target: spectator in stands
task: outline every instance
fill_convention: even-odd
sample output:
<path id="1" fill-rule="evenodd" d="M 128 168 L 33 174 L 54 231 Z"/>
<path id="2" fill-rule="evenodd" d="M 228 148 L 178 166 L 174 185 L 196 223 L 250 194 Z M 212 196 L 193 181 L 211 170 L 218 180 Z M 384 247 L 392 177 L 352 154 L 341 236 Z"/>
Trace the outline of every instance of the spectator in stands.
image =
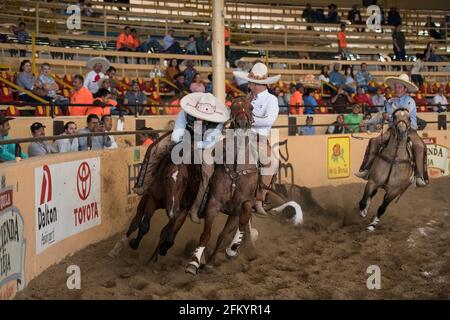
<path id="1" fill-rule="evenodd" d="M 384 110 L 384 106 L 386 102 L 386 98 L 383 93 L 381 88 L 377 88 L 376 92 L 372 97 L 372 105 L 376 107 L 378 111 L 378 112 L 382 112 Z"/>
<path id="2" fill-rule="evenodd" d="M 132 35 L 131 34 L 131 28 L 128 26 L 126 26 L 123 31 L 119 36 L 116 42 L 116 49 L 119 51 L 135 51 L 134 46 L 134 40 Z M 129 59 L 125 55 L 124 60 L 125 64 L 127 64 Z M 103 69 L 106 70 L 107 68 Z"/>
<path id="3" fill-rule="evenodd" d="M 175 81 L 174 83 L 178 89 L 180 94 L 183 95 L 189 92 L 189 88 L 186 86 L 185 82 L 185 78 L 183 73 L 180 73 L 175 76 Z"/>
<path id="4" fill-rule="evenodd" d="M 385 90 L 385 96 L 387 100 L 393 98 L 392 89 L 390 87 L 386 87 Z"/>
<path id="5" fill-rule="evenodd" d="M 356 82 L 355 77 L 353 71 L 353 67 L 349 65 L 350 66 L 346 66 L 344 70 L 345 84 L 345 90 L 351 94 L 352 94 L 356 92 Z"/>
<path id="6" fill-rule="evenodd" d="M 195 36 L 191 34 L 190 36 L 189 34 L 188 42 L 185 44 L 186 54 L 192 55 L 196 55 L 198 54 L 197 50 L 197 46 Z"/>
<path id="7" fill-rule="evenodd" d="M 322 9 L 317 9 L 315 12 L 315 22 L 320 23 L 325 23 L 327 22 L 327 18 L 325 17 L 324 10 Z"/>
<path id="8" fill-rule="evenodd" d="M 347 20 L 349 20 L 352 24 L 357 25 L 362 25 L 363 23 L 360 10 L 358 9 L 358 5 L 354 4 L 348 14 Z M 362 28 L 356 28 L 357 32 L 362 32 L 365 30 Z"/>
<path id="9" fill-rule="evenodd" d="M 429 35 L 435 39 L 440 39 L 442 38 L 440 33 L 439 32 L 436 28 L 437 28 L 436 24 L 434 23 L 431 16 L 428 16 L 427 19 L 425 26 L 427 28 L 428 32 Z"/>
<path id="10" fill-rule="evenodd" d="M 238 77 L 234 77 L 237 86 L 245 95 L 248 91 L 248 81 L 244 79 Z M 235 61 L 235 64 L 237 67 L 235 71 L 246 71 L 245 68 L 245 61 L 241 59 L 239 59 Z"/>
<path id="11" fill-rule="evenodd" d="M 197 72 L 194 76 L 194 78 L 189 88 L 191 92 L 201 92 L 205 93 L 205 86 L 201 78 L 201 75 L 198 73 Z"/>
<path id="12" fill-rule="evenodd" d="M 309 88 L 307 88 L 303 94 L 303 105 L 305 110 L 304 111 L 305 114 L 314 114 L 315 112 L 315 110 L 318 106 L 318 104 L 316 100 L 312 95 L 312 94 L 314 91 L 313 89 Z"/>
<path id="13" fill-rule="evenodd" d="M 326 134 L 341 134 L 345 133 L 346 127 L 346 125 L 344 121 L 344 115 L 341 114 L 337 116 L 336 121 L 331 124 L 327 129 Z"/>
<path id="14" fill-rule="evenodd" d="M 327 18 L 327 22 L 330 23 L 338 23 L 340 22 L 340 18 L 337 11 L 337 7 L 336 5 L 332 3 L 333 4 L 328 5 L 328 9 L 329 9 Z"/>
<path id="15" fill-rule="evenodd" d="M 368 131 L 369 122 L 371 119 L 371 115 L 370 113 L 366 113 L 363 117 L 363 118 L 359 125 L 359 131 L 360 133 L 364 133 Z"/>
<path id="16" fill-rule="evenodd" d="M 405 57 L 406 53 L 405 48 L 405 38 L 404 34 L 401 30 L 402 26 L 403 25 L 399 24 L 397 25 L 396 25 L 392 34 L 393 44 L 394 53 L 396 62 L 397 61 L 405 61 Z M 400 71 L 403 68 L 399 68 Z"/>
<path id="17" fill-rule="evenodd" d="M 180 46 L 178 41 L 175 40 L 174 35 L 175 31 L 171 27 L 168 31 L 167 35 L 163 38 L 163 46 L 165 53 L 181 54 L 182 50 Z"/>
<path id="18" fill-rule="evenodd" d="M 91 17 L 100 17 L 102 14 L 98 12 L 94 12 L 93 8 L 92 10 L 92 6 L 90 3 L 86 4 L 85 5 L 85 0 L 79 0 L 79 6 L 81 10 L 81 14 L 82 16 Z"/>
<path id="19" fill-rule="evenodd" d="M 132 38 L 131 42 L 133 51 L 138 52 L 145 52 L 147 51 L 143 51 L 147 48 L 146 46 L 142 47 L 142 43 L 140 39 L 138 34 L 137 29 L 133 28 L 130 31 L 130 33 Z M 140 64 L 140 57 L 137 57 L 136 59 L 136 63 L 139 64 Z M 145 57 L 144 60 L 145 62 Z"/>
<path id="20" fill-rule="evenodd" d="M 32 66 L 30 60 L 23 60 L 20 65 L 19 73 L 16 78 L 16 84 L 20 87 L 25 89 L 31 92 L 35 89 L 36 84 L 36 80 L 32 72 Z M 36 102 L 38 101 L 23 92 L 19 92 L 18 99 L 25 102 Z"/>
<path id="21" fill-rule="evenodd" d="M 109 135 L 100 136 L 79 137 L 79 150 L 81 151 L 103 149 L 112 145 L 112 142 Z M 99 123 L 100 122 L 99 117 L 95 114 L 89 114 L 87 118 L 87 127 L 79 131 L 79 134 L 89 133 L 104 132 L 105 129 L 104 126 L 100 126 Z"/>
<path id="22" fill-rule="evenodd" d="M 347 59 L 348 55 L 348 49 L 347 44 L 345 31 L 346 29 L 346 23 L 341 23 L 340 28 L 340 30 L 337 35 L 338 43 L 338 53 L 341 55 L 342 59 Z"/>
<path id="23" fill-rule="evenodd" d="M 418 87 L 422 86 L 424 82 L 423 78 L 421 74 L 424 70 L 424 64 L 423 60 L 425 55 L 417 53 L 416 56 L 416 60 L 411 68 L 410 72 L 411 76 L 411 81 Z"/>
<path id="24" fill-rule="evenodd" d="M 301 83 L 297 83 L 295 86 L 291 86 L 291 95 L 289 103 L 290 109 L 289 113 L 292 115 L 303 114 L 303 93 L 304 89 Z"/>
<path id="25" fill-rule="evenodd" d="M 147 97 L 140 89 L 138 82 L 135 80 L 133 80 L 131 86 L 131 90 L 126 92 L 124 99 L 124 104 L 127 105 L 140 105 L 142 106 L 136 106 L 131 109 L 132 113 L 130 114 L 142 115 L 144 112 L 145 108 L 143 105 L 147 104 Z"/>
<path id="26" fill-rule="evenodd" d="M 87 88 L 83 86 L 84 80 L 81 75 L 74 75 L 72 83 L 74 89 L 71 94 L 70 99 L 70 104 L 75 104 L 75 105 L 79 104 L 92 105 L 93 103 L 93 96 L 91 92 Z M 69 106 L 69 115 L 73 116 L 82 115 L 86 115 L 87 106 Z"/>
<path id="27" fill-rule="evenodd" d="M 370 108 L 372 105 L 372 101 L 369 95 L 365 92 L 364 88 L 358 86 L 356 95 L 353 98 L 353 102 L 357 104 L 365 110 L 370 110 Z"/>
<path id="28" fill-rule="evenodd" d="M 402 21 L 399 13 L 396 7 L 392 7 L 388 13 L 388 16 L 387 21 L 388 25 L 395 26 L 401 25 Z"/>
<path id="29" fill-rule="evenodd" d="M 110 115 L 113 110 L 114 114 L 118 114 L 121 116 L 127 113 L 122 111 L 120 107 L 117 107 L 117 101 L 114 100 L 109 90 L 102 88 L 97 91 L 97 92 L 94 96 L 93 105 L 96 105 L 93 107 L 89 107 L 85 114 L 96 114 L 97 116 Z"/>
<path id="30" fill-rule="evenodd" d="M 206 84 L 205 91 L 207 93 L 209 93 L 213 94 L 213 76 L 212 74 L 208 74 L 208 78 L 209 82 Z"/>
<path id="31" fill-rule="evenodd" d="M 376 87 L 369 86 L 369 83 L 373 80 L 373 76 L 369 73 L 368 68 L 366 63 L 362 63 L 360 69 L 361 70 L 357 72 L 356 77 L 356 83 L 358 87 L 362 87 L 364 88 L 366 92 L 368 92 L 372 93 L 376 91 Z"/>
<path id="32" fill-rule="evenodd" d="M 197 51 L 199 55 L 211 55 L 211 41 L 207 33 L 203 31 L 197 39 L 196 42 L 197 47 Z"/>
<path id="33" fill-rule="evenodd" d="M 71 121 L 68 121 L 64 126 L 64 131 L 65 132 L 60 135 L 66 136 L 70 136 L 66 139 L 60 139 L 55 142 L 57 150 L 61 153 L 70 152 L 75 152 L 79 150 L 78 138 L 76 137 L 70 137 L 71 136 L 75 135 L 77 130 L 77 126 L 75 122 Z"/>
<path id="34" fill-rule="evenodd" d="M 16 144 L 5 144 L 0 146 L 0 161 L 4 162 L 5 161 L 10 161 L 16 159 Z M 10 117 L 6 117 L 3 113 L 0 113 L 0 140 L 10 140 L 9 133 L 11 127 L 9 121 L 15 119 Z M 20 158 L 28 158 L 28 155 L 20 151 Z"/>
<path id="35" fill-rule="evenodd" d="M 17 37 L 18 43 L 22 44 L 26 44 L 29 38 L 29 35 L 27 31 L 26 30 L 26 25 L 24 22 L 20 22 L 18 26 L 12 25 L 11 24 L 10 31 Z M 19 50 L 21 58 L 26 56 L 26 50 Z"/>
<path id="36" fill-rule="evenodd" d="M 178 60 L 175 58 L 173 58 L 169 60 L 169 65 L 166 69 L 165 71 L 165 75 L 166 79 L 170 81 L 170 82 L 174 82 L 175 79 L 174 79 L 177 74 L 181 73 L 181 71 L 178 64 Z"/>
<path id="37" fill-rule="evenodd" d="M 332 67 L 332 71 L 329 74 L 329 82 L 333 85 L 337 87 L 340 86 L 345 86 L 346 82 L 346 78 L 345 77 L 340 71 L 341 65 L 338 63 L 333 63 Z"/>
<path id="38" fill-rule="evenodd" d="M 113 123 L 111 115 L 103 115 L 99 123 L 100 126 L 103 126 L 102 130 L 103 130 L 108 133 L 112 131 Z M 116 149 L 119 147 L 118 146 L 113 135 L 111 135 L 107 137 L 109 137 L 111 141 L 111 146 L 105 146 L 105 149 Z"/>
<path id="39" fill-rule="evenodd" d="M 58 152 L 57 148 L 50 144 L 46 141 L 33 141 L 35 142 L 31 142 L 28 148 L 28 153 L 29 157 L 31 157 L 43 155 L 47 154 L 56 153 Z M 42 123 L 38 122 L 34 122 L 30 127 L 31 132 L 33 137 L 37 138 L 38 137 L 45 137 L 45 127 Z"/>
<path id="40" fill-rule="evenodd" d="M 330 82 L 329 73 L 329 67 L 327 65 L 323 65 L 321 68 L 321 71 L 318 77 L 318 79 L 322 86 L 324 83 L 328 83 Z"/>
<path id="41" fill-rule="evenodd" d="M 360 123 L 363 119 L 363 117 L 361 113 L 361 109 L 360 105 L 356 104 L 355 104 L 352 109 L 352 113 L 346 115 L 345 118 L 345 122 L 347 126 L 346 131 L 346 133 L 356 133 L 360 132 L 360 126 L 359 128 Z"/>
<path id="42" fill-rule="evenodd" d="M 276 87 L 274 91 L 274 95 L 277 96 L 280 113 L 286 114 L 288 112 L 288 108 L 289 102 L 286 98 L 286 94 L 285 96 L 283 92 L 282 93 L 279 87 Z"/>
<path id="43" fill-rule="evenodd" d="M 51 75 L 51 68 L 49 64 L 44 62 L 41 66 L 41 72 L 38 78 L 38 81 L 47 92 L 47 96 L 53 99 L 56 98 L 59 87 Z"/>
<path id="44" fill-rule="evenodd" d="M 194 65 L 195 65 L 193 60 L 185 60 L 186 67 L 184 71 L 183 72 L 185 80 L 185 84 L 188 89 L 190 85 L 194 79 L 195 75 L 199 72 L 195 69 Z"/>
<path id="45" fill-rule="evenodd" d="M 312 116 L 307 116 L 306 120 L 306 124 L 305 126 L 301 126 L 298 130 L 298 134 L 301 135 L 315 135 L 315 127 L 313 126 L 313 122 L 314 120 Z"/>
<path id="46" fill-rule="evenodd" d="M 445 89 L 444 85 L 441 85 L 438 90 L 438 93 L 434 96 L 432 101 L 434 105 L 433 107 L 433 111 L 440 112 L 447 111 L 448 109 L 448 103 L 447 99 L 445 95 Z"/>
<path id="47" fill-rule="evenodd" d="M 141 133 L 137 133 L 137 145 L 141 145 L 148 146 L 152 144 L 153 144 L 154 141 L 159 138 L 159 134 L 155 132 L 143 132 Z M 143 126 L 145 127 L 143 127 L 138 130 L 154 130 L 153 128 Z"/>
<path id="48" fill-rule="evenodd" d="M 306 23 L 314 23 L 315 21 L 315 12 L 310 3 L 307 3 L 304 10 L 303 10 L 302 14 L 301 18 L 302 17 Z M 313 29 L 310 25 L 309 27 L 308 25 L 307 30 L 313 30 Z"/>
<path id="49" fill-rule="evenodd" d="M 383 124 L 388 122 L 389 120 L 389 114 L 386 112 L 381 112 L 374 114 L 367 122 L 367 131 L 372 132 L 378 131 L 382 128 Z"/>
<path id="50" fill-rule="evenodd" d="M 116 87 L 117 87 L 115 78 L 117 70 L 112 66 L 111 66 L 106 70 L 105 74 L 105 78 L 108 78 L 110 81 L 111 87 L 110 89 L 115 91 L 115 93 L 113 92 L 112 91 L 113 95 L 117 95 L 117 91 Z"/>
<path id="51" fill-rule="evenodd" d="M 434 47 L 432 42 L 428 42 L 427 45 L 426 49 L 424 51 L 424 61 L 431 62 L 440 62 L 441 60 L 441 58 L 437 55 L 435 53 Z M 438 71 L 438 67 L 430 66 L 429 69 L 430 70 Z"/>
<path id="52" fill-rule="evenodd" d="M 343 85 L 339 85 L 341 86 L 338 86 L 336 94 L 333 95 L 330 101 L 333 108 L 335 112 L 340 114 L 342 113 L 346 113 L 346 111 L 347 107 L 353 104 L 353 102 L 352 98 L 349 94 L 349 93 L 345 91 Z"/>
<path id="53" fill-rule="evenodd" d="M 91 70 L 86 76 L 84 83 L 84 86 L 93 94 L 97 93 L 99 86 L 99 81 L 105 77 L 104 70 L 108 70 L 110 67 L 110 62 L 106 58 L 100 57 L 94 57 L 87 61 L 86 67 Z"/>

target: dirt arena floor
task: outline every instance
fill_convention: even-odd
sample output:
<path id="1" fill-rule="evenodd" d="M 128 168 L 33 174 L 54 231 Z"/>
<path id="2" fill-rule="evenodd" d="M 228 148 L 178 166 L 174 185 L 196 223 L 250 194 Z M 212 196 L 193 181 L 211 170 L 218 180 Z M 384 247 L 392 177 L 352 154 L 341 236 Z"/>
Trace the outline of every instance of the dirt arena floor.
<path id="1" fill-rule="evenodd" d="M 314 201 L 303 199 L 304 223 L 296 228 L 279 219 L 275 218 L 264 219 L 254 218 L 253 225 L 259 232 L 256 257 L 244 251 L 237 260 L 229 261 L 221 254 L 218 267 L 202 269 L 197 277 L 185 273 L 184 269 L 193 246 L 193 240 L 197 241 L 201 227 L 187 221 L 180 233 L 175 245 L 166 257 L 161 257 L 156 264 L 143 264 L 154 248 L 162 224 L 167 219 L 160 213 L 152 222 L 151 230 L 142 243 L 138 251 L 133 251 L 127 247 L 117 259 L 111 259 L 106 255 L 122 234 L 88 247 L 49 269 L 28 284 L 27 289 L 19 293 L 15 299 L 381 299 L 450 299 L 450 178 L 434 179 L 426 189 L 410 188 L 397 203 L 390 206 L 376 231 L 371 233 L 364 230 L 383 197 L 380 192 L 376 197 L 367 218 L 363 219 L 358 214 L 357 204 L 363 192 L 363 184 L 356 184 L 339 187 L 322 187 L 311 190 L 313 198 L 322 206 L 324 211 L 314 205 Z M 68 290 L 66 268 L 73 263 L 80 266 L 82 279 L 81 290 Z M 369 265 L 378 265 L 381 270 L 381 290 L 367 290 L 366 281 L 369 276 L 366 272 Z M 224 221 L 223 216 L 216 221 L 215 235 L 211 242 L 214 246 L 216 236 Z"/>

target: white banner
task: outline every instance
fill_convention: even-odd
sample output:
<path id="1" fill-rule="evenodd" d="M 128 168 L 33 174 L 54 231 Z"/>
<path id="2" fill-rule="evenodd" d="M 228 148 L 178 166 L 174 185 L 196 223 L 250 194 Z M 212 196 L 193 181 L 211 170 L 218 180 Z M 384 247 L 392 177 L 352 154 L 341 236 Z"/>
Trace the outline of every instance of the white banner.
<path id="1" fill-rule="evenodd" d="M 101 200 L 100 177 L 100 158 L 97 157 L 52 165 L 45 165 L 35 169 L 35 203 L 36 225 L 36 254 L 39 254 L 52 245 L 68 237 L 101 224 Z"/>
<path id="2" fill-rule="evenodd" d="M 440 145 L 434 144 L 429 144 L 428 146 L 427 144 L 428 160 L 428 167 L 430 168 L 434 168 L 439 169 L 442 173 L 442 175 L 446 175 L 445 176 L 449 174 L 449 168 L 448 149 L 445 147 Z"/>

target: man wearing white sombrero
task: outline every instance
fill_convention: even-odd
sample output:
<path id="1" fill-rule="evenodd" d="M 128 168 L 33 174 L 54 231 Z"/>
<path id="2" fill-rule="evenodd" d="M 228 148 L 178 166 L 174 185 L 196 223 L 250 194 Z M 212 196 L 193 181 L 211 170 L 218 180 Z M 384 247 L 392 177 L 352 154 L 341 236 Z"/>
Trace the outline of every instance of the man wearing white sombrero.
<path id="1" fill-rule="evenodd" d="M 254 121 L 251 130 L 257 137 L 257 151 L 260 162 L 264 164 L 260 170 L 263 185 L 258 188 L 255 207 L 257 216 L 266 217 L 267 214 L 263 207 L 263 202 L 267 193 L 272 180 L 273 175 L 277 174 L 278 166 L 273 161 L 275 156 L 272 152 L 269 144 L 267 143 L 271 128 L 278 116 L 279 111 L 278 98 L 268 92 L 267 85 L 278 82 L 282 76 L 280 75 L 269 77 L 268 73 L 268 69 L 266 65 L 262 63 L 256 63 L 249 72 L 239 71 L 233 71 L 234 76 L 248 81 L 248 87 L 251 93 L 253 110 Z M 270 158 L 269 162 L 264 163 L 267 158 Z"/>
<path id="2" fill-rule="evenodd" d="M 110 61 L 103 57 L 94 57 L 87 61 L 86 67 L 91 70 L 85 77 L 84 85 L 93 95 L 97 92 L 100 86 L 99 85 L 100 80 L 106 76 L 103 72 L 107 70 L 110 66 Z"/>
<path id="3" fill-rule="evenodd" d="M 159 142 L 150 149 L 150 153 L 148 157 L 146 156 L 140 172 L 136 185 L 133 189 L 138 195 L 143 195 L 146 190 L 150 186 L 151 180 L 159 163 L 167 154 L 171 150 L 171 146 L 182 141 L 186 130 L 194 128 L 194 122 L 201 121 L 202 129 L 202 136 L 203 140 L 199 141 L 195 149 L 203 150 L 213 148 L 216 143 L 220 139 L 224 123 L 229 119 L 230 113 L 229 109 L 213 95 L 210 93 L 192 93 L 183 97 L 180 102 L 182 110 L 177 117 L 172 134 L 159 140 Z M 203 161 L 202 166 L 202 177 L 196 198 L 189 212 L 191 220 L 196 223 L 200 223 L 198 212 L 210 179 L 214 171 L 214 164 L 208 164 Z"/>
<path id="4" fill-rule="evenodd" d="M 384 82 L 395 91 L 395 97 L 387 101 L 386 110 L 389 120 L 388 120 L 390 127 L 392 124 L 392 115 L 396 109 L 402 108 L 408 110 L 410 115 L 411 125 L 408 135 L 409 140 L 411 141 L 415 160 L 415 174 L 416 186 L 420 187 L 424 187 L 428 184 L 427 165 L 427 150 L 425 144 L 417 133 L 417 110 L 415 102 L 412 97 L 408 95 L 408 92 L 414 92 L 418 91 L 416 85 L 409 81 L 408 75 L 403 74 L 398 77 L 387 77 Z M 375 138 L 370 139 L 361 167 L 359 172 L 354 175 L 366 180 L 368 179 L 370 168 L 377 154 L 382 146 L 387 143 L 390 137 L 390 130 Z"/>

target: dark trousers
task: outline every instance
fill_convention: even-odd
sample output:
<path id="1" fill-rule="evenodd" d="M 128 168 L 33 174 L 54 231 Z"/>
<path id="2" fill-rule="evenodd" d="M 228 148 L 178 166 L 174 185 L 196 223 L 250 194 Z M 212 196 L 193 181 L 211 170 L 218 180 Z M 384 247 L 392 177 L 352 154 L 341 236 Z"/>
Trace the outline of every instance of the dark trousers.
<path id="1" fill-rule="evenodd" d="M 120 47 L 122 48 L 118 49 L 118 51 L 125 51 L 132 52 L 133 50 L 129 48 L 124 47 Z M 128 57 L 125 56 L 124 59 L 124 63 L 127 64 L 128 64 Z"/>

